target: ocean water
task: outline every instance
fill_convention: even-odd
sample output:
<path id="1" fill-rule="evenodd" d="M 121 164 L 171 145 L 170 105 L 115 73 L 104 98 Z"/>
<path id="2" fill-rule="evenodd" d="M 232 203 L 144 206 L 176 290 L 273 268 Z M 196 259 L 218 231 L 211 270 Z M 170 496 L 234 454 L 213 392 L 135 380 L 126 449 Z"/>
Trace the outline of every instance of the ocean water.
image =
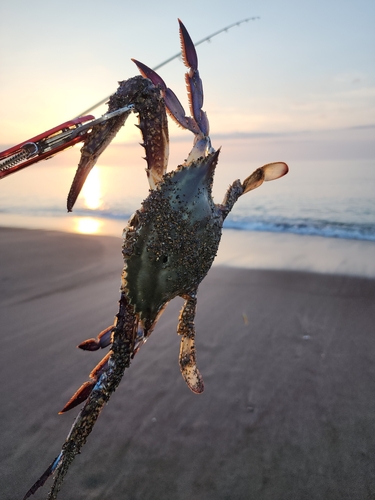
<path id="1" fill-rule="evenodd" d="M 225 223 L 225 227 L 245 231 L 259 231 L 288 233 L 360 240 L 375 241 L 375 160 L 341 161 L 295 161 L 289 164 L 290 170 L 288 175 L 276 181 L 266 183 L 256 190 L 245 195 L 238 201 Z M 146 177 L 138 165 L 119 166 L 99 165 L 94 168 L 72 214 L 66 214 L 66 198 L 76 167 L 44 162 L 0 180 L 0 225 L 63 230 L 86 233 L 96 233 L 120 236 L 128 218 L 139 206 L 148 193 Z M 221 202 L 229 183 L 237 178 L 244 179 L 257 167 L 242 163 L 237 163 L 228 168 L 219 164 L 215 177 L 214 194 L 215 202 Z"/>

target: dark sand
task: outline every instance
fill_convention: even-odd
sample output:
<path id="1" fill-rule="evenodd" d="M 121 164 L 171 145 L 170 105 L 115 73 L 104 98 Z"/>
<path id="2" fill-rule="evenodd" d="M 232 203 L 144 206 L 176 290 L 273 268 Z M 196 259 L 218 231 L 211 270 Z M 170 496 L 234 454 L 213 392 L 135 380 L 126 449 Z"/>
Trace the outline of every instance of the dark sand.
<path id="1" fill-rule="evenodd" d="M 76 458 L 60 493 L 60 500 L 188 500 L 375 499 L 375 280 L 322 274 L 215 267 L 201 285 L 196 319 L 198 364 L 205 380 L 205 392 L 198 397 L 188 390 L 178 370 L 179 339 L 175 332 L 181 300 L 174 300 L 168 307 L 150 340 L 140 351 L 96 425 L 81 455 Z M 77 412 L 57 413 L 103 354 L 76 350 L 75 345 L 112 323 L 117 307 L 121 257 L 121 239 L 3 228 L 0 232 L 1 407 L 0 500 L 19 500 L 58 453 Z M 50 482 L 32 498 L 45 499 Z"/>

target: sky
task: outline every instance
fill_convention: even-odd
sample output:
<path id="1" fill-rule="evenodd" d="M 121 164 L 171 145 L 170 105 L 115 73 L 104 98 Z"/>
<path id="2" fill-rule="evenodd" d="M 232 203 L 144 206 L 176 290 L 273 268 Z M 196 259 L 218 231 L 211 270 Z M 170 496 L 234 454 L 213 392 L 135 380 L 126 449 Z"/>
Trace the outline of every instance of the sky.
<path id="1" fill-rule="evenodd" d="M 136 75 L 138 71 L 129 58 L 135 58 L 152 67 L 178 52 L 180 48 L 177 17 L 183 21 L 193 40 L 197 41 L 230 24 L 252 16 L 261 18 L 230 29 L 198 47 L 199 68 L 205 91 L 204 109 L 208 114 L 214 147 L 226 146 L 227 155 L 239 161 L 264 156 L 264 161 L 308 159 L 375 159 L 375 2 L 370 0 L 279 1 L 275 0 L 187 1 L 183 2 L 174 0 L 133 2 L 116 0 L 67 0 L 60 2 L 41 0 L 14 0 L 0 3 L 0 148 L 5 149 L 74 117 L 116 90 L 117 82 Z M 185 67 L 179 59 L 160 69 L 160 74 L 188 110 L 184 80 Z M 171 125 L 171 142 L 177 145 L 171 156 L 188 155 L 192 135 Z M 116 145 L 127 144 L 135 152 L 140 139 L 138 130 L 128 125 L 115 140 L 111 155 L 115 161 Z M 92 113 L 98 117 L 106 111 L 103 106 Z"/>

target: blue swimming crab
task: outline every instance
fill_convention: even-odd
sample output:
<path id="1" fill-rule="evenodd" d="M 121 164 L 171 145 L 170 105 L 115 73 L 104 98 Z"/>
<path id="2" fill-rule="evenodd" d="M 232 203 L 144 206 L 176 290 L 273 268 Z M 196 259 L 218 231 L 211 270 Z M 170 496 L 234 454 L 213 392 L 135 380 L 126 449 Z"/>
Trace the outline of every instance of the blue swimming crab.
<path id="1" fill-rule="evenodd" d="M 84 402 L 60 453 L 24 497 L 28 498 L 54 473 L 54 482 L 48 498 L 55 499 L 71 463 L 86 441 L 102 408 L 118 385 L 131 360 L 150 335 L 168 302 L 177 296 L 182 297 L 185 301 L 180 313 L 177 332 L 181 337 L 179 360 L 181 373 L 189 388 L 195 393 L 202 393 L 204 386 L 196 361 L 194 316 L 196 309 L 198 287 L 211 267 L 218 249 L 224 220 L 240 196 L 258 187 L 264 182 L 282 177 L 289 171 L 284 162 L 271 163 L 259 168 L 242 182 L 236 180 L 228 189 L 221 204 L 215 204 L 212 197 L 212 184 L 220 150 L 215 151 L 211 145 L 207 115 L 203 110 L 203 89 L 194 45 L 184 25 L 179 20 L 183 62 L 188 69 L 185 76 L 191 116 L 187 116 L 179 100 L 158 74 L 140 62 L 133 59 L 142 75 L 120 82 L 117 92 L 109 98 L 109 113 L 127 106 L 127 111 L 93 127 L 84 144 L 80 161 L 68 198 L 68 211 L 71 211 L 88 174 L 101 154 L 124 124 L 131 111 L 138 113 L 147 164 L 146 170 L 150 188 L 149 195 L 130 219 L 124 231 L 122 249 L 124 264 L 121 280 L 119 307 L 114 323 L 94 338 L 84 341 L 79 347 L 86 350 L 95 350 L 110 346 L 110 351 L 90 374 L 90 380 L 82 385 L 60 412 L 64 412 Z M 194 133 L 193 147 L 184 163 L 171 172 L 166 173 L 168 158 L 168 137 L 167 112 L 180 126 Z"/>

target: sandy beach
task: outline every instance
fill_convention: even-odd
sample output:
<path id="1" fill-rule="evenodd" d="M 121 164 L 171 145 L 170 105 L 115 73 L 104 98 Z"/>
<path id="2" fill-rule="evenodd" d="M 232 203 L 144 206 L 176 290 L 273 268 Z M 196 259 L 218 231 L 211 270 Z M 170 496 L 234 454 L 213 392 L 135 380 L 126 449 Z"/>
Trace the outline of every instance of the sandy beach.
<path id="1" fill-rule="evenodd" d="M 259 257 L 249 265 L 248 235 L 225 236 L 217 264 L 200 286 L 196 321 L 198 365 L 205 381 L 205 392 L 198 396 L 188 390 L 180 375 L 178 363 L 179 337 L 175 334 L 181 299 L 171 302 L 150 339 L 135 358 L 121 384 L 100 417 L 81 455 L 76 458 L 60 493 L 61 500 L 316 500 L 375 499 L 375 273 L 374 244 L 330 243 L 299 239 L 300 245 L 293 255 L 291 240 L 265 236 L 252 239 Z M 58 416 L 58 412 L 104 354 L 79 351 L 75 346 L 111 324 L 116 313 L 122 260 L 120 238 L 71 234 L 50 231 L 1 228 L 0 233 L 1 408 L 0 499 L 19 500 L 58 453 L 76 414 L 76 410 Z M 50 482 L 32 498 L 45 499 Z"/>

